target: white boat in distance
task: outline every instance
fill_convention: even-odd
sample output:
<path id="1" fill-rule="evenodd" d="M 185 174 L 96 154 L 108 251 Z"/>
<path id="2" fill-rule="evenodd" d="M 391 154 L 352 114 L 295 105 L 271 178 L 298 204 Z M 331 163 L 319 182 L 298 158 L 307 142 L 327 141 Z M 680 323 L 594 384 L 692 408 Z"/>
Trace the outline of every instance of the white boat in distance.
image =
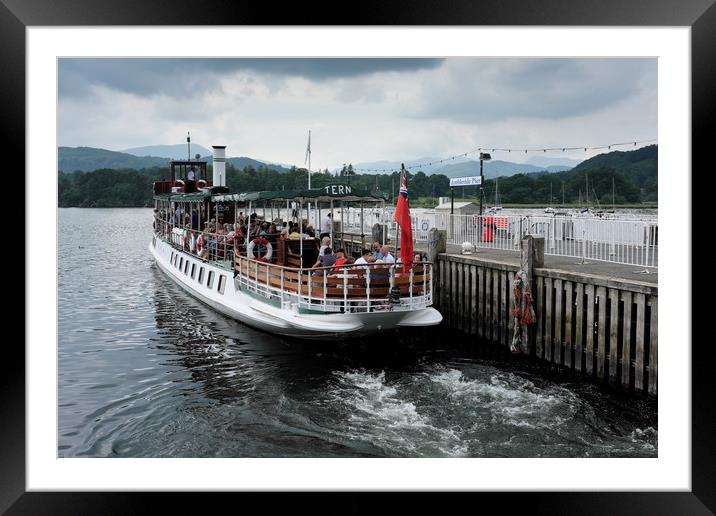
<path id="1" fill-rule="evenodd" d="M 351 264 L 350 257 L 366 247 L 366 236 L 344 233 L 340 222 L 331 222 L 328 234 L 334 252 L 343 247 L 349 260 L 324 267 L 315 267 L 322 247 L 318 232 L 312 237 L 306 237 L 307 227 L 303 215 L 308 203 L 318 212 L 319 220 L 326 220 L 335 208 L 358 204 L 362 208 L 385 208 L 385 197 L 364 193 L 343 184 L 302 191 L 269 191 L 233 193 L 225 186 L 225 147 L 213 146 L 213 181 L 207 181 L 207 162 L 191 160 L 170 162 L 171 180 L 154 182 L 154 234 L 148 249 L 162 271 L 190 294 L 222 313 L 250 326 L 284 336 L 309 339 L 341 339 L 364 336 L 398 328 L 434 326 L 442 321 L 442 315 L 433 308 L 433 263 L 416 262 L 411 270 L 404 270 L 400 263 Z M 286 228 L 298 224 L 298 234 L 287 238 Z M 280 220 L 282 211 L 288 220 Z"/>

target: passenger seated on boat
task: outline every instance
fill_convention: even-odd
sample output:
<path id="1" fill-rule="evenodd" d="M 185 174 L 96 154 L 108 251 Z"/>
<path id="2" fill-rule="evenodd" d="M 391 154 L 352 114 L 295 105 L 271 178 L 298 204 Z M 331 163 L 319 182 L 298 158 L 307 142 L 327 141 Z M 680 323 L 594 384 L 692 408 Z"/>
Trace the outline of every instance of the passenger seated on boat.
<path id="1" fill-rule="evenodd" d="M 387 279 L 389 276 L 385 273 L 371 272 L 370 275 L 371 280 L 376 279 Z M 373 261 L 373 263 L 378 264 L 383 264 L 385 263 L 382 259 L 378 259 Z M 383 268 L 379 268 L 380 270 L 384 270 Z M 376 269 L 372 269 L 370 270 L 374 270 Z"/>
<path id="2" fill-rule="evenodd" d="M 280 235 L 280 239 L 283 240 L 287 240 L 289 237 L 287 228 L 283 228 L 281 231 Z"/>
<path id="3" fill-rule="evenodd" d="M 385 245 L 383 245 L 380 249 L 380 256 L 376 258 L 379 259 L 384 263 L 390 264 L 395 263 L 395 259 L 391 253 L 390 255 L 390 251 L 389 246 Z"/>
<path id="4" fill-rule="evenodd" d="M 381 245 L 380 243 L 376 241 L 375 243 L 374 241 L 371 247 L 373 256 L 376 260 L 381 257 L 380 256 Z"/>
<path id="5" fill-rule="evenodd" d="M 306 227 L 305 232 L 308 238 L 315 238 L 315 231 L 313 227 L 309 225 L 309 226 Z"/>
<path id="6" fill-rule="evenodd" d="M 300 240 L 301 238 L 301 234 L 297 231 L 299 231 L 299 228 L 297 224 L 293 224 L 290 229 L 288 239 L 293 240 Z"/>
<path id="7" fill-rule="evenodd" d="M 321 246 L 319 250 L 319 256 L 323 255 L 326 249 L 331 247 L 331 242 L 329 237 L 323 237 L 321 241 Z"/>
<path id="8" fill-rule="evenodd" d="M 320 267 L 330 267 L 336 264 L 336 257 L 333 253 L 330 247 L 325 250 L 324 254 L 319 256 L 316 262 L 313 266 L 313 268 Z"/>
<path id="9" fill-rule="evenodd" d="M 341 269 L 340 265 L 341 266 L 342 266 L 347 263 L 346 262 L 345 252 L 343 248 L 339 248 L 336 252 L 335 254 L 336 260 L 335 262 L 336 268 L 332 269 L 335 271 L 340 271 Z"/>
<path id="10" fill-rule="evenodd" d="M 375 260 L 372 255 L 372 251 L 369 249 L 364 249 L 362 252 L 362 256 L 360 257 L 354 262 L 356 266 L 364 266 L 361 268 L 368 269 L 367 265 Z"/>

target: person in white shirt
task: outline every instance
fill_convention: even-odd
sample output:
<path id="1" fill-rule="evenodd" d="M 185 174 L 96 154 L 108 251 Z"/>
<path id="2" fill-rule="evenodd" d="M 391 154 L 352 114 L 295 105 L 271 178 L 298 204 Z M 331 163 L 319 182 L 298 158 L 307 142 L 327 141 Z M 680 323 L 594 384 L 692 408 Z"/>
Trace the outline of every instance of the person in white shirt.
<path id="1" fill-rule="evenodd" d="M 354 263 L 354 265 L 368 265 L 368 258 L 372 256 L 372 252 L 368 249 L 364 249 L 362 253 L 362 256 L 357 259 Z"/>
<path id="2" fill-rule="evenodd" d="M 192 192 L 196 191 L 195 173 L 194 168 L 195 167 L 191 166 L 187 174 L 187 180 L 185 190 L 185 192 Z"/>
<path id="3" fill-rule="evenodd" d="M 380 259 L 384 262 L 382 263 L 390 264 L 395 263 L 395 259 L 392 254 L 390 254 L 389 246 L 385 245 L 381 247 L 380 252 Z"/>
<path id="4" fill-rule="evenodd" d="M 330 212 L 321 220 L 321 228 L 320 239 L 330 235 L 332 226 L 332 215 Z"/>
<path id="5" fill-rule="evenodd" d="M 321 242 L 321 246 L 319 250 L 319 257 L 324 255 L 325 250 L 329 248 L 331 248 L 331 243 L 330 238 L 326 236 L 322 238 Z"/>

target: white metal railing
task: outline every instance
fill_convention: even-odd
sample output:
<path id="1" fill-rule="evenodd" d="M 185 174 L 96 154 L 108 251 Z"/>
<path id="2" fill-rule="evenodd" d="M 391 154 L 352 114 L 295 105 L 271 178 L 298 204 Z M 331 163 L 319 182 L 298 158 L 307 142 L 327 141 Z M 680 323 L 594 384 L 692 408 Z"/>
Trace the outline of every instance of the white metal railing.
<path id="1" fill-rule="evenodd" d="M 238 236 L 233 226 L 229 227 L 210 225 L 204 231 L 192 230 L 189 224 L 183 227 L 174 224 L 173 218 L 163 218 L 158 215 L 155 219 L 154 230 L 157 237 L 171 244 L 174 248 L 181 250 L 226 269 L 231 269 L 234 261 L 235 245 L 240 243 L 235 240 L 242 238 Z"/>
<path id="2" fill-rule="evenodd" d="M 301 309 L 322 312 L 337 312 L 344 313 L 417 310 L 432 305 L 432 263 L 420 262 L 410 271 L 405 272 L 400 265 L 391 264 L 345 265 L 307 269 L 286 267 L 237 256 L 235 264 L 235 280 L 242 289 L 276 302 L 284 309 L 294 305 Z"/>
<path id="3" fill-rule="evenodd" d="M 465 215 L 435 214 L 432 227 L 447 230 L 447 243 L 459 245 L 468 242 L 476 247 L 519 251 L 521 238 L 528 234 L 545 238 L 545 254 L 611 262 L 648 267 L 658 267 L 658 221 L 651 219 L 609 219 L 593 217 L 572 217 L 492 214 L 484 215 Z M 417 241 L 427 241 L 428 230 L 414 216 L 412 233 Z"/>

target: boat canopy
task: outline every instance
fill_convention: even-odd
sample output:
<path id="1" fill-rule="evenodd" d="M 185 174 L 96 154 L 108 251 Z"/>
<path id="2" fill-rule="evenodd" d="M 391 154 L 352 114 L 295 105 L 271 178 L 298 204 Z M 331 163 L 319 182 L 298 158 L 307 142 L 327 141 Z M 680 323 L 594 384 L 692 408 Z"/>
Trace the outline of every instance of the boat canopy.
<path id="1" fill-rule="evenodd" d="M 368 192 L 349 185 L 338 184 L 324 186 L 320 189 L 302 190 L 262 191 L 235 193 L 224 192 L 218 193 L 215 188 L 197 192 L 189 193 L 159 194 L 154 196 L 156 200 L 175 202 L 201 202 L 205 201 L 218 202 L 235 202 L 244 203 L 251 202 L 288 201 L 305 202 L 309 201 L 318 202 L 342 201 L 347 202 L 383 202 L 388 199 L 387 195 L 381 192 Z"/>
<path id="2" fill-rule="evenodd" d="M 369 192 L 347 185 L 335 184 L 323 187 L 319 189 L 303 190 L 266 191 L 235 193 L 216 195 L 212 196 L 212 201 L 223 202 L 289 201 L 306 202 L 306 201 L 325 202 L 338 200 L 348 202 L 360 201 L 371 202 L 383 202 L 387 200 L 387 196 L 380 192 Z"/>
<path id="3" fill-rule="evenodd" d="M 159 194 L 154 196 L 156 200 L 164 201 L 177 202 L 202 202 L 211 199 L 211 194 L 208 190 L 199 192 L 187 193 Z"/>

